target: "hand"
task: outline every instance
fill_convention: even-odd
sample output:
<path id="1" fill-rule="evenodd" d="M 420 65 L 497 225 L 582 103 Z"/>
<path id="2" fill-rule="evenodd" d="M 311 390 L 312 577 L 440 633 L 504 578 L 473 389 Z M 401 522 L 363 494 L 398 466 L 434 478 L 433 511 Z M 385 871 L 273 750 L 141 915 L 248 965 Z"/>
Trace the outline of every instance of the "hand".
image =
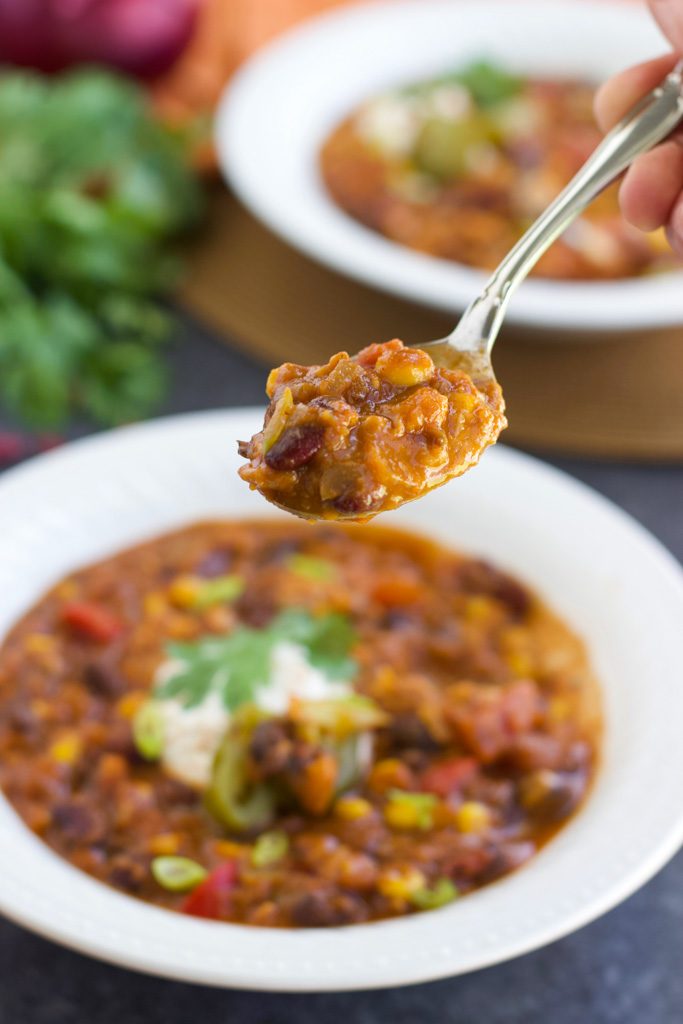
<path id="1" fill-rule="evenodd" d="M 665 225 L 670 244 L 675 251 L 683 256 L 683 129 L 678 129 L 671 138 L 636 159 L 625 175 L 620 190 L 620 202 L 623 214 L 633 225 L 644 231 L 651 231 Z M 597 93 L 595 104 L 596 117 L 602 130 L 607 131 L 646 93 L 655 87 L 672 68 L 683 51 L 683 3 L 679 0 L 648 0 L 651 11 L 676 52 L 634 67 L 613 77 Z"/>

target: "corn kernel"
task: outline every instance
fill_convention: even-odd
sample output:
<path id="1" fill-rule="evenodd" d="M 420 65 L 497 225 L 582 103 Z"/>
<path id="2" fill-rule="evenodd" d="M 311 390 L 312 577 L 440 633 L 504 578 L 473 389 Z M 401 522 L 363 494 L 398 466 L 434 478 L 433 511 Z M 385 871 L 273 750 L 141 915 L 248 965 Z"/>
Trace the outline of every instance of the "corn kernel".
<path id="1" fill-rule="evenodd" d="M 196 577 L 190 576 L 180 576 L 173 582 L 169 588 L 168 595 L 172 603 L 177 607 L 183 609 L 189 608 L 193 606 L 197 597 L 201 583 Z"/>
<path id="2" fill-rule="evenodd" d="M 181 842 L 181 837 L 176 833 L 162 833 L 151 837 L 148 844 L 149 852 L 156 856 L 175 855 L 180 848 Z"/>
<path id="3" fill-rule="evenodd" d="M 145 595 L 143 603 L 143 608 L 145 616 L 152 618 L 157 618 L 161 617 L 167 608 L 167 603 L 163 594 L 158 591 L 153 591 Z"/>
<path id="4" fill-rule="evenodd" d="M 142 691 L 133 691 L 120 698 L 116 705 L 116 710 L 119 715 L 125 719 L 132 720 L 141 706 L 148 698 L 148 694 Z"/>
<path id="5" fill-rule="evenodd" d="M 571 700 L 563 696 L 555 696 L 549 701 L 548 710 L 548 716 L 550 720 L 556 723 L 564 722 L 571 716 L 573 708 Z"/>
<path id="6" fill-rule="evenodd" d="M 418 869 L 412 866 L 398 866 L 385 869 L 378 876 L 377 888 L 381 894 L 391 899 L 408 900 L 412 894 L 424 888 L 426 884 L 425 875 Z"/>
<path id="7" fill-rule="evenodd" d="M 57 645 L 57 641 L 55 637 L 47 634 L 37 633 L 32 633 L 27 636 L 24 641 L 24 647 L 27 652 L 39 654 L 52 653 L 55 649 Z"/>
<path id="8" fill-rule="evenodd" d="M 438 803 L 436 796 L 430 793 L 414 793 L 394 789 L 389 792 L 389 799 L 384 811 L 384 819 L 391 827 L 401 829 L 418 829 L 427 830 L 432 828 L 434 823 L 434 811 Z"/>
<path id="9" fill-rule="evenodd" d="M 495 609 L 494 604 L 491 599 L 482 595 L 475 595 L 467 599 L 465 606 L 465 617 L 468 622 L 475 623 L 484 623 L 490 620 Z"/>
<path id="10" fill-rule="evenodd" d="M 449 400 L 452 405 L 461 410 L 466 412 L 470 412 L 474 410 L 478 403 L 478 399 L 476 395 L 470 392 L 454 392 L 449 396 Z"/>
<path id="11" fill-rule="evenodd" d="M 79 591 L 78 586 L 74 580 L 67 579 L 60 583 L 55 590 L 55 595 L 61 600 L 69 601 L 76 597 Z"/>
<path id="12" fill-rule="evenodd" d="M 522 652 L 512 652 L 506 655 L 505 660 L 509 668 L 516 676 L 523 677 L 527 677 L 532 674 L 533 666 L 532 661 L 529 655 Z"/>
<path id="13" fill-rule="evenodd" d="M 418 349 L 403 349 L 398 351 L 391 351 L 383 353 L 377 361 L 375 369 L 381 378 L 398 387 L 408 387 L 423 383 L 433 376 L 434 370 L 434 364 L 428 354 Z"/>
<path id="14" fill-rule="evenodd" d="M 487 829 L 491 823 L 491 814 L 487 806 L 477 801 L 466 801 L 456 810 L 456 826 L 461 832 L 468 833 L 479 833 Z"/>
<path id="15" fill-rule="evenodd" d="M 373 809 L 372 804 L 363 798 L 359 797 L 342 797 L 336 803 L 334 809 L 335 815 L 343 820 L 350 821 L 359 819 L 365 817 L 371 813 Z"/>
<path id="16" fill-rule="evenodd" d="M 67 733 L 53 743 L 50 749 L 50 753 L 53 759 L 61 764 L 69 765 L 74 764 L 80 755 L 82 746 L 79 735 Z"/>
<path id="17" fill-rule="evenodd" d="M 392 801 L 384 808 L 384 819 L 389 826 L 396 829 L 413 829 L 418 827 L 419 823 L 419 813 L 417 808 L 408 804 Z"/>

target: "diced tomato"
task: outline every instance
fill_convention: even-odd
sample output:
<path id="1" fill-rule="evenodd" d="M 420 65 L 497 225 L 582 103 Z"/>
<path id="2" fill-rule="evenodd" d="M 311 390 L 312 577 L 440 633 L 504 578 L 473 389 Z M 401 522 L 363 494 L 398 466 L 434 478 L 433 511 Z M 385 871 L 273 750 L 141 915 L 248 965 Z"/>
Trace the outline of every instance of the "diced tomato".
<path id="1" fill-rule="evenodd" d="M 61 617 L 63 622 L 77 634 L 87 639 L 102 643 L 110 642 L 123 631 L 123 623 L 107 609 L 97 604 L 86 602 L 71 602 L 62 609 Z"/>
<path id="2" fill-rule="evenodd" d="M 231 897 L 237 878 L 237 866 L 235 861 L 229 860 L 220 865 L 184 899 L 180 909 L 185 913 L 195 916 L 210 919 L 222 919 L 227 917 L 230 911 Z"/>
<path id="3" fill-rule="evenodd" d="M 473 777 L 477 769 L 477 760 L 467 757 L 454 757 L 434 764 L 424 771 L 420 778 L 420 789 L 442 797 L 447 797 Z"/>

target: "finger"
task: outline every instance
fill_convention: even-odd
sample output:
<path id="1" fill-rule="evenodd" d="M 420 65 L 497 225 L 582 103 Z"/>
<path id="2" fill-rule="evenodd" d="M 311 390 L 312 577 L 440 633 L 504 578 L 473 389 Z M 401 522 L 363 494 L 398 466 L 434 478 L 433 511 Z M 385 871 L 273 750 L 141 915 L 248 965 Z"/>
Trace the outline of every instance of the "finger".
<path id="1" fill-rule="evenodd" d="M 683 189 L 683 148 L 673 142 L 669 141 L 640 156 L 628 170 L 620 188 L 620 203 L 625 218 L 642 231 L 652 231 L 666 224 Z"/>
<path id="2" fill-rule="evenodd" d="M 671 246 L 678 255 L 683 256 L 683 197 L 679 197 L 673 209 L 667 228 L 667 237 Z"/>
<path id="3" fill-rule="evenodd" d="M 679 0 L 649 0 L 649 6 L 653 15 L 657 21 L 664 34 L 676 51 L 683 52 L 683 6 Z"/>
<path id="4" fill-rule="evenodd" d="M 648 92 L 661 82 L 674 65 L 677 58 L 673 53 L 630 68 L 608 80 L 598 91 L 595 98 L 595 115 L 601 130 L 606 131 L 611 127 Z"/>

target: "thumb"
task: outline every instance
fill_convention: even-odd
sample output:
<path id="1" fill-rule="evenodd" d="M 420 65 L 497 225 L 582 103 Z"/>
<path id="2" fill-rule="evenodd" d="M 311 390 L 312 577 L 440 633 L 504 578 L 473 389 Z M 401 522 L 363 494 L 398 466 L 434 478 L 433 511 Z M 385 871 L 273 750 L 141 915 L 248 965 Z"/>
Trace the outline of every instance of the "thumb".
<path id="1" fill-rule="evenodd" d="M 653 15 L 667 39 L 679 54 L 683 54 L 683 3 L 679 0 L 648 0 L 649 6 Z"/>

